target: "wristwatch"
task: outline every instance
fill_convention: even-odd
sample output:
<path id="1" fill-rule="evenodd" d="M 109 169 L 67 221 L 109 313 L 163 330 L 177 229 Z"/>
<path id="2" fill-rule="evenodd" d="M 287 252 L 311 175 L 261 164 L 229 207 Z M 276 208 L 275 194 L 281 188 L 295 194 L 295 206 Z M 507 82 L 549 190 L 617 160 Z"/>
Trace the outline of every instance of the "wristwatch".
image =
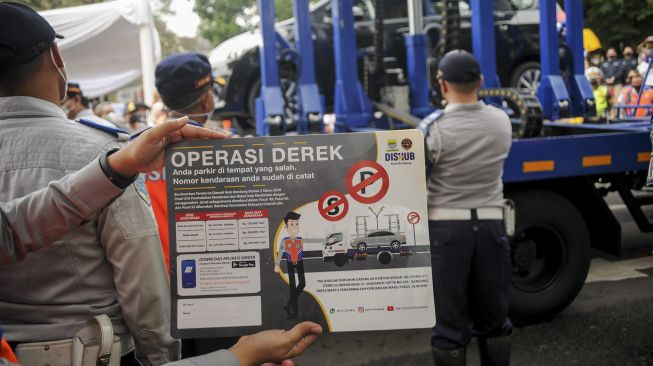
<path id="1" fill-rule="evenodd" d="M 108 162 L 108 156 L 120 150 L 119 148 L 115 148 L 110 150 L 105 154 L 100 155 L 99 160 L 100 166 L 103 172 L 108 179 L 117 187 L 121 189 L 125 189 L 137 179 L 138 174 L 128 178 L 124 177 L 119 174 L 112 168 Z"/>

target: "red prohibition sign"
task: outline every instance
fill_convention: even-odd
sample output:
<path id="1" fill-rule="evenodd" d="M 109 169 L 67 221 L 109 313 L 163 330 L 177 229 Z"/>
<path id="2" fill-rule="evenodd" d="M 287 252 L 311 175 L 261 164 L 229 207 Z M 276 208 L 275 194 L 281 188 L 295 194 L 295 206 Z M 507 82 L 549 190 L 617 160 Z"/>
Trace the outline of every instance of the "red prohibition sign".
<path id="1" fill-rule="evenodd" d="M 342 219 L 347 213 L 349 208 L 349 204 L 344 194 L 340 192 L 336 191 L 328 191 L 321 196 L 318 203 L 318 210 L 321 216 L 325 219 L 329 221 L 338 221 Z M 329 203 L 328 199 L 336 196 L 337 200 L 334 202 Z M 336 212 L 332 214 L 329 213 L 334 210 L 336 210 Z M 342 206 L 342 209 L 339 207 Z"/>
<path id="2" fill-rule="evenodd" d="M 376 203 L 384 197 L 389 188 L 389 177 L 387 172 L 380 164 L 375 161 L 369 160 L 363 160 L 353 165 L 347 174 L 346 181 L 347 190 L 353 199 L 361 203 L 368 204 Z M 371 168 L 377 171 L 354 186 L 353 180 L 355 173 L 363 168 Z M 375 182 L 380 179 L 381 181 L 381 188 L 377 193 L 369 197 L 362 196 L 360 192 Z"/>
<path id="3" fill-rule="evenodd" d="M 410 224 L 414 225 L 420 222 L 420 217 L 418 213 L 416 212 L 410 212 L 407 216 L 407 220 Z"/>

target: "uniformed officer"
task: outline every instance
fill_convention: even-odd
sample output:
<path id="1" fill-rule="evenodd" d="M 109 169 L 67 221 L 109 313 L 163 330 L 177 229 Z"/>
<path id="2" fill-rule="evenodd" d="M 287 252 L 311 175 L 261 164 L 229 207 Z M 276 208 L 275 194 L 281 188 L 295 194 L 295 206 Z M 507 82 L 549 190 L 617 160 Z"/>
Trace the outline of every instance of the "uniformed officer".
<path id="1" fill-rule="evenodd" d="M 187 115 L 191 120 L 191 124 L 203 125 L 206 121 L 214 108 L 213 93 L 213 81 L 211 66 L 207 58 L 199 53 L 183 53 L 170 56 L 159 63 L 156 68 L 155 75 L 155 84 L 164 104 L 168 108 L 170 117 L 176 118 Z M 169 270 L 169 252 L 167 202 L 165 182 L 165 175 L 163 170 L 158 170 L 150 173 L 146 176 L 146 185 L 152 202 L 152 206 L 157 222 L 166 264 Z"/>
<path id="2" fill-rule="evenodd" d="M 212 74 L 211 65 L 206 57 L 198 53 L 190 52 L 172 55 L 161 61 L 157 66 L 155 72 L 155 85 L 168 111 L 170 117 L 189 116 L 191 124 L 202 125 L 206 123 L 214 109 L 214 97 L 213 86 L 215 80 Z M 158 225 L 159 233 L 166 262 L 169 269 L 169 248 L 167 198 L 164 169 L 160 169 L 146 175 L 146 185 L 152 202 L 152 206 Z M 208 352 L 217 349 L 230 347 L 238 341 L 238 337 L 223 337 L 211 339 L 184 339 L 182 349 L 184 357 Z"/>
<path id="3" fill-rule="evenodd" d="M 284 308 L 289 318 L 299 318 L 299 304 L 298 299 L 306 285 L 303 261 L 303 243 L 302 238 L 299 234 L 299 220 L 301 215 L 292 211 L 287 213 L 284 219 L 284 225 L 289 236 L 282 239 L 278 246 L 274 270 L 276 274 L 281 272 L 280 264 L 282 257 L 286 260 L 289 284 L 290 296 Z"/>
<path id="4" fill-rule="evenodd" d="M 68 119 L 73 120 L 82 119 L 82 118 L 104 126 L 114 128 L 119 127 L 114 123 L 96 115 L 90 108 L 90 101 L 84 96 L 79 84 L 69 82 L 67 85 L 66 98 L 62 104 L 62 108 L 66 114 Z"/>
<path id="5" fill-rule="evenodd" d="M 508 294 L 511 272 L 510 244 L 506 236 L 503 219 L 503 191 L 502 181 L 503 165 L 511 145 L 511 127 L 509 118 L 505 112 L 478 100 L 477 93 L 482 83 L 480 67 L 473 55 L 463 50 L 455 50 L 446 54 L 439 63 L 438 80 L 441 93 L 447 104 L 440 118 L 431 118 L 434 122 L 426 127 L 428 208 L 436 315 L 437 322 L 432 333 L 432 350 L 436 365 L 465 365 L 466 347 L 472 336 L 478 337 L 482 365 L 508 365 L 510 361 L 510 349 L 509 336 L 513 327 L 508 317 Z"/>
<path id="6" fill-rule="evenodd" d="M 160 365 L 180 358 L 180 343 L 170 336 L 170 300 L 169 285 L 155 223 L 146 199 L 142 182 L 116 174 L 113 182 L 126 190 L 98 215 L 50 246 L 28 256 L 22 262 L 0 266 L 0 321 L 4 324 L 5 338 L 17 343 L 69 340 L 94 315 L 106 314 L 112 319 L 114 331 L 121 339 L 123 355 L 136 358 L 142 365 Z M 55 40 L 57 36 L 46 20 L 24 4 L 0 1 L 0 188 L 0 201 L 9 201 L 45 187 L 48 183 L 80 169 L 99 156 L 107 157 L 122 145 L 120 132 L 103 126 L 70 123 L 60 106 L 66 95 L 67 80 L 64 63 Z"/>

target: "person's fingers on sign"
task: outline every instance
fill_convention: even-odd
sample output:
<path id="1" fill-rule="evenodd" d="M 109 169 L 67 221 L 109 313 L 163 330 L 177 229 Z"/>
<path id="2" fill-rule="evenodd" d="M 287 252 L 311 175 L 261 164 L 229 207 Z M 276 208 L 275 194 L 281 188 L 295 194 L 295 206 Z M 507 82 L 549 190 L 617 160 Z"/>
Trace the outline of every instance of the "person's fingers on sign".
<path id="1" fill-rule="evenodd" d="M 164 163 L 164 156 L 165 148 L 169 143 L 192 139 L 207 139 L 211 138 L 218 139 L 226 138 L 228 136 L 223 133 L 191 125 L 188 124 L 188 117 L 184 117 L 179 119 L 167 122 L 152 128 L 142 133 L 139 138 L 135 139 L 126 147 L 113 154 L 108 157 L 109 162 L 116 172 L 125 177 L 133 176 L 138 173 L 146 173 L 163 167 Z"/>
<path id="2" fill-rule="evenodd" d="M 266 365 L 274 365 L 274 362 L 278 362 L 282 365 L 292 365 L 289 359 L 302 354 L 319 336 L 322 332 L 322 328 L 318 324 L 311 322 L 303 322 L 286 331 L 282 330 L 272 330 L 264 331 L 247 336 L 241 337 L 237 343 L 229 349 L 237 358 L 240 362 L 241 366 L 260 365 L 265 362 L 272 362 Z"/>

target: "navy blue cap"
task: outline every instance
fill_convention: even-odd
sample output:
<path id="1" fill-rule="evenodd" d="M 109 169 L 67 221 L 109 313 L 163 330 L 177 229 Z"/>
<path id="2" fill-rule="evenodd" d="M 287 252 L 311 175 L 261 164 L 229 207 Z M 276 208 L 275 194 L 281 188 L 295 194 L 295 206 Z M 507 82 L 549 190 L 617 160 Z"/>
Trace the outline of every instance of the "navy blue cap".
<path id="1" fill-rule="evenodd" d="M 0 70 L 4 70 L 30 61 L 48 49 L 52 44 L 56 38 L 61 38 L 44 18 L 28 6 L 14 2 L 0 2 Z"/>
<path id="2" fill-rule="evenodd" d="M 174 110 L 189 107 L 188 103 L 189 97 L 196 96 L 196 99 L 201 97 L 214 83 L 211 66 L 206 56 L 198 53 L 189 52 L 173 55 L 163 60 L 157 65 L 155 73 L 155 85 L 164 102 L 169 108 Z"/>
<path id="3" fill-rule="evenodd" d="M 454 83 L 469 83 L 477 81 L 480 79 L 481 75 L 480 65 L 474 56 L 469 52 L 462 50 L 452 50 L 444 55 L 438 65 L 438 78 Z"/>

